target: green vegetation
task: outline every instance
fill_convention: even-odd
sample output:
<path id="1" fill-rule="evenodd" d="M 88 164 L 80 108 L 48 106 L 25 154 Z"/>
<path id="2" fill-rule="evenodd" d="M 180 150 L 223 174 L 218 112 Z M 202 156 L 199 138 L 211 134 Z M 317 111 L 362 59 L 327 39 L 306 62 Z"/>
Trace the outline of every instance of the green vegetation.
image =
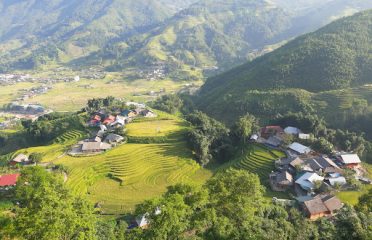
<path id="1" fill-rule="evenodd" d="M 261 183 L 268 187 L 268 177 L 271 172 L 275 169 L 274 164 L 275 161 L 286 156 L 283 152 L 275 150 L 271 150 L 261 145 L 257 144 L 249 144 L 245 147 L 233 157 L 231 161 L 221 166 L 220 169 L 224 169 L 228 167 L 231 167 L 235 169 L 240 169 L 249 171 L 249 172 L 257 174 L 260 177 Z"/>
<path id="2" fill-rule="evenodd" d="M 336 21 L 317 31 L 298 38 L 294 40 L 277 50 L 260 58 L 218 76 L 210 78 L 202 88 L 199 100 L 196 102 L 199 108 L 217 118 L 227 122 L 248 112 L 257 116 L 269 118 L 279 113 L 284 114 L 289 111 L 295 112 L 312 110 L 326 116 L 334 122 L 340 117 L 346 115 L 342 112 L 350 109 L 357 113 L 364 103 L 360 101 L 354 101 L 353 95 L 369 97 L 368 90 L 362 87 L 354 90 L 343 90 L 326 93 L 311 93 L 304 90 L 319 92 L 332 89 L 348 88 L 354 86 L 361 86 L 369 82 L 371 63 L 368 53 L 372 45 L 370 41 L 371 11 L 366 11 L 356 15 Z M 347 101 L 338 104 L 343 98 Z M 358 44 L 348 44 L 354 41 Z"/>

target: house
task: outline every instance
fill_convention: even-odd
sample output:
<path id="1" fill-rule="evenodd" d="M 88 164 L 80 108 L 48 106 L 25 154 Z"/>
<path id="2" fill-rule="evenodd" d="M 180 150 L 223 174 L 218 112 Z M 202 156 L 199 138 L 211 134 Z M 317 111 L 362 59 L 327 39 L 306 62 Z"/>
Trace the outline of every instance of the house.
<path id="1" fill-rule="evenodd" d="M 301 130 L 295 127 L 294 127 L 289 126 L 285 128 L 284 131 L 286 134 L 291 135 L 297 135 L 301 133 Z"/>
<path id="2" fill-rule="evenodd" d="M 126 117 L 128 117 L 128 115 L 130 112 L 130 110 L 126 109 L 122 111 L 120 115 Z"/>
<path id="3" fill-rule="evenodd" d="M 108 125 L 114 122 L 115 122 L 116 118 L 115 116 L 111 115 L 108 116 L 108 117 L 104 119 L 103 123 L 104 125 Z"/>
<path id="4" fill-rule="evenodd" d="M 10 161 L 10 165 L 13 165 L 14 166 L 18 164 L 22 165 L 26 165 L 31 163 L 31 162 L 28 157 L 29 156 L 27 156 L 23 154 L 18 154 L 15 158 Z"/>
<path id="5" fill-rule="evenodd" d="M 128 118 L 133 118 L 137 116 L 138 115 L 136 111 L 130 111 L 128 114 Z"/>
<path id="6" fill-rule="evenodd" d="M 265 144 L 273 147 L 279 147 L 281 145 L 282 141 L 279 137 L 275 136 L 270 136 L 265 142 Z"/>
<path id="7" fill-rule="evenodd" d="M 346 184 L 347 183 L 345 177 L 339 176 L 337 177 L 329 178 L 328 180 L 331 186 L 333 187 L 337 185 L 340 185 L 341 186 Z"/>
<path id="8" fill-rule="evenodd" d="M 342 154 L 339 159 L 340 161 L 345 167 L 350 168 L 358 167 L 360 165 L 361 161 L 357 154 Z"/>
<path id="9" fill-rule="evenodd" d="M 312 220 L 315 220 L 321 217 L 327 216 L 331 216 L 336 211 L 342 208 L 343 206 L 342 202 L 336 197 L 327 195 L 323 196 L 318 195 L 314 198 L 303 203 L 305 212 L 308 217 Z"/>
<path id="10" fill-rule="evenodd" d="M 96 114 L 97 115 L 94 115 L 91 119 L 89 123 L 89 125 L 93 127 L 98 126 L 101 124 L 101 119 L 102 119 L 100 115 Z"/>
<path id="11" fill-rule="evenodd" d="M 153 112 L 151 110 L 145 109 L 147 110 L 143 110 L 141 113 L 144 117 L 149 118 L 154 118 L 158 116 Z"/>
<path id="12" fill-rule="evenodd" d="M 324 172 L 326 169 L 331 167 L 336 169 L 339 168 L 332 160 L 325 156 L 320 157 L 312 158 L 305 160 L 305 163 L 315 171 L 320 172 Z"/>
<path id="13" fill-rule="evenodd" d="M 298 154 L 307 154 L 311 152 L 311 149 L 310 148 L 303 145 L 299 143 L 295 142 L 291 144 L 288 148 Z"/>
<path id="14" fill-rule="evenodd" d="M 105 142 L 112 144 L 113 143 L 119 143 L 123 141 L 125 139 L 121 136 L 116 134 L 110 134 L 106 137 Z"/>
<path id="15" fill-rule="evenodd" d="M 149 215 L 149 213 L 148 213 L 138 216 L 137 217 L 135 220 L 138 227 L 144 229 L 146 229 L 148 227 L 149 223 L 148 219 Z"/>
<path id="16" fill-rule="evenodd" d="M 293 176 L 287 171 L 282 171 L 282 172 L 270 174 L 270 184 L 274 191 L 285 191 L 289 189 L 294 184 L 293 180 Z"/>
<path id="17" fill-rule="evenodd" d="M 85 153 L 98 153 L 104 151 L 105 151 L 111 148 L 111 145 L 106 143 L 100 142 L 83 142 L 82 147 L 82 152 Z"/>
<path id="18" fill-rule="evenodd" d="M 9 174 L 7 175 L 0 175 L 0 189 L 3 189 L 8 190 L 9 187 L 11 187 L 15 186 L 18 179 L 20 175 L 21 174 Z"/>
<path id="19" fill-rule="evenodd" d="M 323 202 L 321 198 L 314 198 L 314 199 L 307 201 L 304 202 L 304 209 L 306 214 L 311 220 L 315 220 L 321 217 L 323 217 L 329 214 L 329 210 L 328 209 Z"/>
<path id="20" fill-rule="evenodd" d="M 318 181 L 322 181 L 323 183 L 324 178 L 320 176 L 316 173 L 308 172 L 306 172 L 299 178 L 294 182 L 300 186 L 300 187 L 308 192 L 310 192 L 314 189 L 315 185 L 313 184 Z"/>
<path id="21" fill-rule="evenodd" d="M 253 134 L 250 138 L 251 141 L 257 141 L 259 138 L 260 137 L 256 134 Z"/>
<path id="22" fill-rule="evenodd" d="M 117 120 L 109 125 L 112 127 L 123 127 L 125 125 L 125 121 L 127 117 L 119 116 L 117 116 L 116 119 Z"/>
<path id="23" fill-rule="evenodd" d="M 261 129 L 261 137 L 262 137 L 266 139 L 270 137 L 271 136 L 279 135 L 284 134 L 284 130 L 279 126 L 267 126 Z"/>
<path id="24" fill-rule="evenodd" d="M 303 140 L 307 140 L 311 138 L 311 135 L 309 134 L 299 133 L 298 136 L 298 138 Z"/>
<path id="25" fill-rule="evenodd" d="M 293 168 L 294 170 L 298 167 L 296 166 L 300 166 L 304 165 L 305 162 L 301 159 L 302 158 L 297 157 L 296 158 L 292 160 L 289 164 L 289 166 Z"/>

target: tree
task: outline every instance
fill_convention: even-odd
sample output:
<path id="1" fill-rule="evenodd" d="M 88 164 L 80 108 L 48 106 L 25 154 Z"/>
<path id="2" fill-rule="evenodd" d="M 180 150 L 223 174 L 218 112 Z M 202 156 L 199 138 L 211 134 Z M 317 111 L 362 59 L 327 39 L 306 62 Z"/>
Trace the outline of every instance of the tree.
<path id="1" fill-rule="evenodd" d="M 174 94 L 170 94 L 168 95 L 164 95 L 159 98 L 154 102 L 151 104 L 153 108 L 163 111 L 173 114 L 174 114 L 178 111 L 183 107 L 183 101 L 178 95 Z"/>
<path id="2" fill-rule="evenodd" d="M 23 170 L 16 188 L 16 198 L 19 203 L 19 207 L 15 211 L 16 216 L 14 222 L 14 234 L 17 238 L 34 239 L 95 239 L 96 229 L 96 220 L 93 214 L 93 209 L 88 202 L 81 198 L 73 196 L 63 185 L 62 179 L 47 172 L 42 167 L 31 167 Z"/>
<path id="3" fill-rule="evenodd" d="M 29 160 L 33 162 L 34 163 L 40 163 L 43 157 L 43 154 L 39 153 L 31 153 L 29 157 Z"/>
<path id="4" fill-rule="evenodd" d="M 372 213 L 367 213 L 365 214 L 360 212 L 356 212 L 352 207 L 347 205 L 339 211 L 339 212 L 336 216 L 335 221 L 335 225 L 337 233 L 335 239 L 345 239 L 366 240 L 372 238 L 372 231 L 369 226 L 372 226 Z"/>
<path id="5" fill-rule="evenodd" d="M 194 126 L 188 133 L 188 142 L 190 146 L 195 153 L 198 161 L 205 167 L 211 160 L 215 159 L 221 161 L 225 160 L 229 154 L 231 149 L 231 143 L 229 135 L 229 130 L 221 123 L 209 117 L 205 114 L 197 111 L 187 116 L 187 120 Z"/>
<path id="6" fill-rule="evenodd" d="M 371 213 L 372 211 L 372 189 L 370 189 L 367 193 L 363 194 L 359 199 L 359 201 L 357 205 L 356 206 L 356 210 L 366 213 Z"/>
<path id="7" fill-rule="evenodd" d="M 252 115 L 248 114 L 244 116 L 239 118 L 234 127 L 234 133 L 235 135 L 239 140 L 240 141 L 245 144 L 247 140 L 252 133 L 254 131 L 258 130 L 258 122 L 256 118 Z"/>

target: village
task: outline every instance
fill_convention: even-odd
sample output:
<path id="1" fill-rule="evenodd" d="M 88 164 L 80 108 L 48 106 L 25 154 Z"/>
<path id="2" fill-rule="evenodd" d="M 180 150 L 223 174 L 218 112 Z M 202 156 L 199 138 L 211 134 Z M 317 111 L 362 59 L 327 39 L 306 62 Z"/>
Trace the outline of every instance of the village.
<path id="1" fill-rule="evenodd" d="M 318 152 L 298 142 L 302 141 L 312 138 L 312 135 L 303 133 L 300 129 L 291 126 L 284 128 L 277 126 L 266 126 L 260 130 L 260 132 L 251 136 L 251 141 L 266 145 L 268 147 L 280 150 L 286 153 L 286 158 L 278 159 L 275 163 L 275 170 L 268 176 L 270 185 L 273 191 L 282 192 L 287 192 L 294 196 L 295 200 L 285 200 L 274 198 L 273 201 L 279 203 L 289 205 L 298 204 L 306 216 L 313 220 L 323 217 L 332 217 L 344 204 L 335 196 L 335 192 L 345 190 L 353 190 L 352 182 L 358 181 L 364 184 L 372 184 L 372 181 L 364 176 L 366 171 L 362 167 L 360 158 L 357 154 L 344 152 L 336 152 L 331 156 Z M 289 136 L 298 141 L 290 143 L 285 143 L 285 139 Z"/>
<path id="2" fill-rule="evenodd" d="M 119 109 L 114 113 L 110 113 L 106 110 L 103 109 L 93 113 L 92 114 L 87 124 L 92 130 L 92 137 L 81 141 L 72 147 L 71 151 L 67 152 L 72 156 L 98 154 L 106 151 L 124 142 L 125 140 L 125 125 L 128 124 L 138 117 L 151 118 L 157 117 L 157 115 L 152 111 L 146 108 L 145 104 L 133 102 L 126 102 L 127 109 Z"/>

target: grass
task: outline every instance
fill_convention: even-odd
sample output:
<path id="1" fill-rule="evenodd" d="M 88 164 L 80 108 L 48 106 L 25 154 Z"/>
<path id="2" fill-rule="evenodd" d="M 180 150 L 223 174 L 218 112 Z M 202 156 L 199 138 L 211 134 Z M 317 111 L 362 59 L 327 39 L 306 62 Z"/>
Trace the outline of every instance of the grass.
<path id="1" fill-rule="evenodd" d="M 361 189 L 358 191 L 345 191 L 339 192 L 336 194 L 340 199 L 342 202 L 347 203 L 351 205 L 355 205 L 358 203 L 359 197 L 367 193 L 371 188 L 372 190 L 372 185 L 363 185 Z M 367 170 L 369 179 L 370 178 L 372 178 L 372 164 L 363 163 L 363 167 Z"/>

